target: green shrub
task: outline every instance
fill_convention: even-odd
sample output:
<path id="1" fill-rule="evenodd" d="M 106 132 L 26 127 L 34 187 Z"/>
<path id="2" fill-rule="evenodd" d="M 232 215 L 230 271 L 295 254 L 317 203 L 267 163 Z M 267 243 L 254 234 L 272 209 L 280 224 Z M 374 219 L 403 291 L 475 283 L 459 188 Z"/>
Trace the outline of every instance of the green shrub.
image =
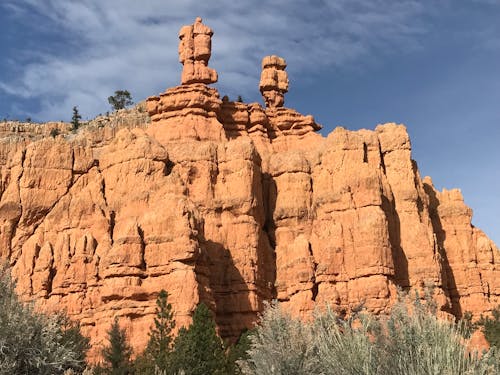
<path id="1" fill-rule="evenodd" d="M 172 306 L 168 301 L 168 294 L 165 290 L 161 290 L 157 298 L 156 316 L 152 327 L 149 334 L 150 337 L 146 348 L 142 354 L 136 359 L 135 366 L 136 372 L 145 375 L 154 374 L 160 371 L 170 372 L 172 365 L 172 351 L 173 335 L 172 331 L 175 327 L 175 322 L 173 318 Z"/>
<path id="2" fill-rule="evenodd" d="M 49 135 L 53 138 L 54 138 L 60 134 L 60 130 L 57 128 L 53 128 L 52 130 L 51 128 Z"/>
<path id="3" fill-rule="evenodd" d="M 111 106 L 114 110 L 118 110 L 123 109 L 127 106 L 133 104 L 132 97 L 129 91 L 125 90 L 117 90 L 113 96 L 108 96 L 108 101 Z"/>
<path id="4" fill-rule="evenodd" d="M 99 374 L 120 375 L 125 375 L 132 374 L 132 365 L 131 360 L 132 350 L 127 340 L 125 330 L 121 329 L 117 318 L 115 318 L 110 328 L 107 333 L 109 344 L 102 349 L 102 356 L 104 361 L 103 368 L 97 369 Z"/>
<path id="5" fill-rule="evenodd" d="M 255 333 L 255 329 L 244 331 L 240 336 L 237 342 L 233 345 L 229 345 L 226 351 L 227 363 L 227 372 L 230 374 L 234 374 L 238 375 L 243 374 L 237 362 L 248 360 L 250 355 L 247 353 L 250 348 L 252 343 L 251 338 Z"/>
<path id="6" fill-rule="evenodd" d="M 478 326 L 482 327 L 485 337 L 491 346 L 495 346 L 500 351 L 500 305 L 493 309 L 492 314 L 492 318 L 488 317 L 481 316 L 481 317 L 477 324 Z"/>
<path id="7" fill-rule="evenodd" d="M 486 372 L 487 365 L 477 357 L 477 353 L 468 353 L 464 340 L 465 334 L 460 326 L 448 321 L 439 319 L 424 305 L 417 298 L 411 306 L 408 300 L 403 300 L 394 307 L 385 325 L 387 329 L 387 334 L 377 338 L 380 352 L 384 357 L 379 373 L 389 374 L 482 374 Z"/>
<path id="8" fill-rule="evenodd" d="M 51 316 L 41 314 L 34 311 L 31 305 L 27 305 L 20 302 L 14 290 L 14 285 L 10 277 L 10 270 L 4 265 L 0 270 L 0 374 L 63 374 L 66 370 L 71 369 L 79 372 L 85 368 L 85 353 L 88 347 L 88 340 L 81 335 L 77 326 L 72 325 L 66 316 L 60 314 Z"/>
<path id="9" fill-rule="evenodd" d="M 216 335 L 215 324 L 211 313 L 207 306 L 202 303 L 194 311 L 192 324 L 187 328 L 181 328 L 178 335 L 175 340 L 172 360 L 174 373 L 183 373 L 186 375 L 227 374 L 227 365 L 222 340 Z"/>
<path id="10" fill-rule="evenodd" d="M 292 318 L 281 310 L 276 303 L 267 307 L 257 328 L 255 335 L 251 336 L 251 347 L 248 351 L 249 359 L 239 361 L 244 374 L 311 374 L 340 375 L 360 374 L 373 375 L 410 375 L 495 374 L 500 373 L 500 353 L 495 347 L 481 356 L 468 351 L 462 326 L 435 317 L 435 305 L 431 303 L 421 303 L 417 295 L 412 302 L 406 296 L 401 298 L 388 317 L 378 318 L 366 313 L 356 312 L 346 319 L 342 319 L 328 307 L 324 313 L 316 312 L 311 323 L 303 322 Z"/>
<path id="11" fill-rule="evenodd" d="M 254 334 L 250 336 L 251 348 L 247 351 L 249 358 L 239 362 L 244 374 L 257 374 L 261 375 L 288 374 L 306 375 L 320 373 L 316 358 L 316 351 L 313 345 L 312 331 L 310 326 L 284 312 L 276 302 L 267 305 L 260 322 L 256 329 Z"/>
<path id="12" fill-rule="evenodd" d="M 372 315 L 356 312 L 346 319 L 342 319 L 332 310 L 328 307 L 324 313 L 316 312 L 312 326 L 312 333 L 313 341 L 311 345 L 315 350 L 319 368 L 326 374 L 377 374 L 382 360 L 380 351 L 374 338 L 379 336 L 381 331 L 380 324 Z"/>

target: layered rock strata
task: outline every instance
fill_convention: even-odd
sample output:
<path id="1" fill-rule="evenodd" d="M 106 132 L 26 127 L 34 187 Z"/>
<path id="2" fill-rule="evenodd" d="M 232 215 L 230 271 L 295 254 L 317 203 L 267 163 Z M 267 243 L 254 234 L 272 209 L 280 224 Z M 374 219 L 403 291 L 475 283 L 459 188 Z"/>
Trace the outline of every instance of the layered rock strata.
<path id="1" fill-rule="evenodd" d="M 213 309 L 220 334 L 232 340 L 256 321 L 265 301 L 275 298 L 296 315 L 306 317 L 315 307 L 327 304 L 346 310 L 362 305 L 376 313 L 388 312 L 397 295 L 397 289 L 419 290 L 433 284 L 441 311 L 460 317 L 467 310 L 478 316 L 500 303 L 499 249 L 483 232 L 471 225 L 471 213 L 458 190 L 437 192 L 429 178 L 422 179 L 412 158 L 410 141 L 404 125 L 382 124 L 374 130 L 351 131 L 338 127 L 325 138 L 316 132 L 320 127 L 313 118 L 279 105 L 244 104 L 221 99 L 217 90 L 197 81 L 176 87 L 146 101 L 151 123 L 132 129 L 125 127 L 98 143 L 99 128 L 83 130 L 73 135 L 28 139 L 13 138 L 1 144 L 0 191 L 0 255 L 10 263 L 20 295 L 36 301 L 39 308 L 51 311 L 64 310 L 81 323 L 83 332 L 91 338 L 94 358 L 115 315 L 127 330 L 136 351 L 144 347 L 154 315 L 156 296 L 161 289 L 167 289 L 178 326 L 188 324 L 194 308 L 201 300 Z"/>

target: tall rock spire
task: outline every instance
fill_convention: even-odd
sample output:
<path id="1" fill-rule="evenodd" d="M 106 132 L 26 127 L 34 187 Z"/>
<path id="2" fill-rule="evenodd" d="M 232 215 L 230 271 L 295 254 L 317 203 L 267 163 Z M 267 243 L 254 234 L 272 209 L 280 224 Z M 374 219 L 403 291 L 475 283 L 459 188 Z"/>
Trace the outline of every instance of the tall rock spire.
<path id="1" fill-rule="evenodd" d="M 261 93 L 264 99 L 267 108 L 273 108 L 282 107 L 284 104 L 284 95 L 288 90 L 289 81 L 288 80 L 288 76 L 285 70 L 286 66 L 286 62 L 285 59 L 274 55 L 263 57 L 262 64 L 262 69 L 259 87 Z"/>
<path id="2" fill-rule="evenodd" d="M 207 66 L 211 55 L 211 38 L 213 34 L 212 29 L 202 23 L 202 19 L 197 17 L 194 24 L 183 26 L 179 32 L 179 37 L 180 41 L 178 50 L 179 54 L 179 60 L 183 65 L 183 69 L 181 79 L 181 84 L 203 83 L 208 84 L 217 82 L 217 72 Z"/>

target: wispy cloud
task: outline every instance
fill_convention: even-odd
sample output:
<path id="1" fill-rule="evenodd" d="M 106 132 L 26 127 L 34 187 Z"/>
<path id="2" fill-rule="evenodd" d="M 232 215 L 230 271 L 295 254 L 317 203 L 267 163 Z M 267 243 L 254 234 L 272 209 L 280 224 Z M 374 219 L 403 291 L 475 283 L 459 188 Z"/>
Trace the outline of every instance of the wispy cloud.
<path id="1" fill-rule="evenodd" d="M 0 89 L 9 94 L 40 101 L 41 106 L 37 113 L 26 113 L 40 120 L 68 118 L 72 105 L 79 105 L 81 112 L 89 116 L 108 110 L 105 98 L 117 89 L 129 89 L 138 100 L 179 83 L 181 67 L 177 60 L 177 33 L 180 26 L 192 22 L 199 14 L 215 32 L 211 65 L 219 71 L 219 90 L 232 96 L 242 94 L 251 99 L 257 99 L 261 57 L 270 54 L 278 54 L 287 58 L 290 75 L 312 74 L 324 68 L 341 69 L 347 66 L 362 66 L 389 53 L 401 53 L 419 46 L 419 38 L 425 31 L 420 21 L 425 12 L 421 4 L 410 0 L 388 0 L 290 1 L 281 0 L 253 2 L 220 1 L 214 2 L 152 0 L 145 2 L 130 0 L 91 0 L 76 2 L 64 0 L 20 0 L 4 2 L 4 12 L 15 12 L 20 19 L 23 12 L 34 14 L 41 27 L 48 23 L 64 36 L 72 53 L 67 53 L 64 49 L 32 49 L 33 60 L 24 66 L 19 76 L 0 83 Z"/>

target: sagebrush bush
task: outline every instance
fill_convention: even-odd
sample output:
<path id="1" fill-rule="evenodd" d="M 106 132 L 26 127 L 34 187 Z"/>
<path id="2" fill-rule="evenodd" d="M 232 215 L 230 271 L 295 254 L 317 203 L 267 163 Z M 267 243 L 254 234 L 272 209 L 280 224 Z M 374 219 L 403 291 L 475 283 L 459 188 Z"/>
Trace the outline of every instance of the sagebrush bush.
<path id="1" fill-rule="evenodd" d="M 85 366 L 85 352 L 88 347 L 88 342 L 79 332 L 78 327 L 73 326 L 64 315 L 56 315 L 50 316 L 35 312 L 31 305 L 22 303 L 15 294 L 14 285 L 10 277 L 10 270 L 5 266 L 0 266 L 0 374 L 10 375 L 15 374 L 63 374 L 65 370 L 71 369 L 81 372 Z"/>
<path id="2" fill-rule="evenodd" d="M 402 374 L 484 374 L 488 373 L 488 363 L 480 359 L 477 353 L 469 353 L 466 345 L 465 334 L 461 326 L 445 320 L 439 319 L 424 305 L 416 299 L 412 305 L 406 300 L 395 305 L 385 325 L 388 333 L 378 338 L 378 345 L 381 349 L 381 354 L 386 357 L 380 364 L 380 373 L 391 375 Z"/>
<path id="3" fill-rule="evenodd" d="M 366 313 L 353 313 L 348 319 L 342 319 L 330 309 L 315 314 L 311 322 L 296 320 L 285 314 L 275 302 L 267 307 L 255 332 L 251 339 L 251 347 L 248 351 L 249 359 L 239 361 L 244 374 L 270 374 L 379 375 L 437 375 L 458 374 L 491 375 L 500 373 L 500 354 L 494 347 L 482 356 L 468 351 L 465 335 L 461 326 L 447 321 L 438 319 L 431 304 L 422 304 L 417 296 L 412 303 L 405 297 L 400 299 L 388 317 L 378 318 Z"/>
<path id="4" fill-rule="evenodd" d="M 293 319 L 290 315 L 283 311 L 277 303 L 266 305 L 260 324 L 250 337 L 251 347 L 247 352 L 249 358 L 239 362 L 244 374 L 272 375 L 277 374 L 302 374 L 307 375 L 320 373 L 316 357 L 316 349 L 312 344 L 313 340 L 311 326 L 297 319 Z"/>
<path id="5" fill-rule="evenodd" d="M 315 314 L 314 321 L 311 328 L 313 340 L 311 344 L 315 349 L 320 371 L 317 373 L 332 374 L 377 374 L 377 370 L 380 366 L 380 351 L 374 339 L 380 334 L 380 323 L 369 314 L 354 314 L 348 318 L 342 319 L 328 307 L 325 312 Z"/>

